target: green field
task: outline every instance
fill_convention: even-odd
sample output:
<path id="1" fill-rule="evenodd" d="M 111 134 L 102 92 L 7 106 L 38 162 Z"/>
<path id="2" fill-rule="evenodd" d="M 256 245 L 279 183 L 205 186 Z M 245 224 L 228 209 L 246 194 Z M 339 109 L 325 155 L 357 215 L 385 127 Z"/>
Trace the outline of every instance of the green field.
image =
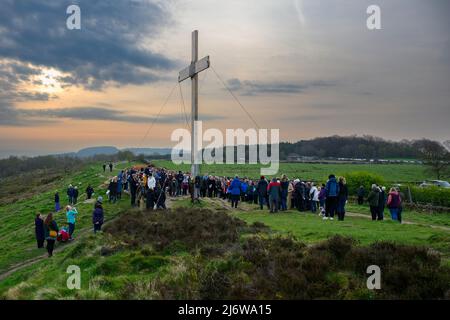
<path id="1" fill-rule="evenodd" d="M 93 236 L 91 221 L 93 203 L 84 203 L 83 191 L 89 183 L 96 189 L 96 196 L 105 194 L 108 174 L 103 174 L 100 164 L 92 164 L 77 172 L 65 173 L 61 179 L 39 183 L 35 182 L 22 199 L 3 203 L 0 207 L 0 216 L 2 220 L 0 227 L 0 297 L 11 299 L 85 299 L 162 298 L 151 288 L 156 278 L 168 281 L 187 266 L 205 262 L 197 254 L 182 250 L 155 252 L 152 246 L 145 245 L 136 249 L 123 249 L 113 254 L 103 254 L 103 249 L 119 243 L 106 235 Z M 360 215 L 348 216 L 344 222 L 322 220 L 316 215 L 294 211 L 274 215 L 258 210 L 255 205 L 243 204 L 239 210 L 227 210 L 227 213 L 249 223 L 261 222 L 268 226 L 273 234 L 292 235 L 300 241 L 310 244 L 325 240 L 335 235 L 351 236 L 362 246 L 388 240 L 398 244 L 413 245 L 434 248 L 442 257 L 441 265 L 450 266 L 450 213 L 425 213 L 405 210 L 404 215 L 405 225 L 387 220 L 380 222 L 374 222 L 367 218 L 369 213 L 367 206 L 348 205 L 348 211 Z M 53 211 L 53 195 L 56 190 L 60 191 L 62 206 L 67 200 L 65 190 L 69 183 L 79 186 L 80 194 L 78 209 L 80 214 L 74 236 L 76 240 L 69 244 L 57 245 L 55 255 L 52 259 L 46 258 L 46 251 L 35 249 L 34 228 L 34 217 L 37 212 L 47 213 Z M 65 286 L 67 265 L 79 265 L 83 270 L 83 276 L 90 281 L 83 282 L 82 291 L 70 291 Z M 299 176 L 296 166 L 302 166 L 304 175 L 321 177 L 340 165 L 327 165 L 323 168 L 304 164 L 290 164 L 286 167 L 282 166 L 290 176 Z M 116 204 L 105 203 L 105 218 L 108 224 L 119 217 L 130 214 L 128 196 L 124 195 L 123 200 Z M 192 208 L 208 208 L 221 211 L 228 203 L 215 199 L 209 199 Z M 187 199 L 178 199 L 171 204 L 175 211 L 193 207 Z M 370 166 L 378 174 L 391 172 L 382 164 L 380 167 Z M 60 227 L 66 225 L 64 216 L 61 212 L 56 219 Z M 170 163 L 155 161 L 155 164 L 170 168 Z M 124 163 L 117 166 L 116 170 L 132 165 Z M 351 171 L 351 167 L 345 165 L 341 169 Z M 190 297 L 187 291 L 179 296 Z M 256 172 L 258 168 L 252 168 L 247 172 Z M 415 171 L 421 169 L 413 166 Z M 245 233 L 240 237 L 247 238 Z"/>
<path id="2" fill-rule="evenodd" d="M 277 175 L 285 174 L 290 178 L 300 178 L 304 180 L 308 180 L 320 182 L 325 182 L 329 174 L 344 175 L 349 172 L 362 171 L 377 174 L 384 178 L 386 182 L 395 183 L 404 183 L 408 182 L 415 183 L 423 181 L 432 178 L 425 171 L 423 166 L 412 164 L 375 164 L 371 165 L 367 164 L 323 164 L 301 163 L 280 163 L 279 174 Z M 233 176 L 237 173 L 240 177 L 259 178 L 261 165 L 251 165 L 247 164 L 239 165 L 230 165 L 225 164 L 221 165 L 202 165 L 200 172 L 218 176 Z M 176 165 L 167 160 L 156 160 L 152 163 L 159 167 L 163 167 L 174 170 L 190 171 L 190 165 Z"/>

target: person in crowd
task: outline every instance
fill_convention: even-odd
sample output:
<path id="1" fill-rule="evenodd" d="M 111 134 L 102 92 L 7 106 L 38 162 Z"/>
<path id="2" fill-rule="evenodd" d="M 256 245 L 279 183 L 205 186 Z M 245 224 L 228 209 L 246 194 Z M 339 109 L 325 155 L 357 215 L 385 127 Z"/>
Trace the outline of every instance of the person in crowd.
<path id="1" fill-rule="evenodd" d="M 166 196 L 164 188 L 162 188 L 158 186 L 156 189 L 155 193 L 156 199 L 156 208 L 159 209 L 167 209 L 166 206 L 165 202 L 166 200 Z"/>
<path id="2" fill-rule="evenodd" d="M 117 197 L 117 179 L 115 176 L 113 179 L 112 178 L 108 187 L 109 195 L 109 202 L 116 203 Z"/>
<path id="3" fill-rule="evenodd" d="M 378 220 L 382 220 L 380 213 L 379 215 L 379 210 L 380 190 L 376 184 L 372 184 L 371 190 L 368 195 L 367 201 L 369 202 L 370 210 L 372 218 L 373 221 Z"/>
<path id="4" fill-rule="evenodd" d="M 345 208 L 348 198 L 348 187 L 346 183 L 346 179 L 343 177 L 339 177 L 339 184 L 338 201 L 337 212 L 339 221 L 343 221 L 344 220 L 346 211 Z"/>
<path id="5" fill-rule="evenodd" d="M 97 199 L 93 213 L 93 215 L 92 222 L 93 220 L 94 233 L 101 231 L 101 228 L 104 222 L 104 213 L 102 205 L 103 201 L 103 199 L 100 195 Z"/>
<path id="6" fill-rule="evenodd" d="M 241 193 L 241 182 L 237 174 L 231 183 L 230 186 L 231 202 L 232 208 L 237 208 L 239 200 Z"/>
<path id="7" fill-rule="evenodd" d="M 298 211 L 305 211 L 306 206 L 305 191 L 305 186 L 303 182 L 301 180 L 297 179 L 295 180 L 297 181 L 295 184 L 294 191 L 295 195 L 294 195 L 296 202 L 296 207 Z"/>
<path id="8" fill-rule="evenodd" d="M 59 212 L 61 209 L 60 203 L 60 199 L 59 192 L 57 191 L 54 196 L 55 208 L 55 212 Z"/>
<path id="9" fill-rule="evenodd" d="M 183 196 L 186 196 L 188 193 L 189 186 L 189 182 L 190 180 L 188 175 L 186 174 L 183 175 L 182 188 L 182 192 Z"/>
<path id="10" fill-rule="evenodd" d="M 105 174 L 106 170 L 106 163 L 104 163 L 102 167 L 103 167 L 103 171 Z"/>
<path id="11" fill-rule="evenodd" d="M 288 207 L 288 196 L 289 182 L 288 178 L 284 173 L 280 182 L 280 187 L 281 203 L 280 205 L 281 211 L 286 211 Z"/>
<path id="12" fill-rule="evenodd" d="M 70 184 L 67 190 L 67 193 L 69 204 L 73 205 L 74 199 L 74 189 L 72 185 L 73 184 Z"/>
<path id="13" fill-rule="evenodd" d="M 49 213 L 46 218 L 44 222 L 44 228 L 45 236 L 47 244 L 46 248 L 48 253 L 48 257 L 52 257 L 53 255 L 55 241 L 56 241 L 59 230 L 58 226 L 56 222 L 53 218 L 53 214 Z"/>
<path id="14" fill-rule="evenodd" d="M 117 187 L 116 194 L 117 200 L 121 200 L 123 184 L 122 183 L 122 175 L 119 177 L 117 177 Z"/>
<path id="15" fill-rule="evenodd" d="M 199 198 L 200 198 L 201 189 L 202 177 L 199 175 L 197 175 L 194 180 L 194 187 L 193 202 L 200 202 Z"/>
<path id="16" fill-rule="evenodd" d="M 396 190 L 399 194 L 401 200 L 400 203 L 400 207 L 399 205 L 397 215 L 397 219 L 401 224 L 402 220 L 403 204 L 403 199 L 407 199 L 405 198 L 405 194 L 399 189 L 401 188 L 396 188 Z"/>
<path id="17" fill-rule="evenodd" d="M 76 207 L 66 206 L 66 216 L 69 229 L 68 231 L 70 238 L 69 240 L 73 240 L 73 235 L 75 228 L 76 218 L 78 214 Z"/>
<path id="18" fill-rule="evenodd" d="M 147 190 L 146 195 L 146 209 L 149 210 L 153 210 L 157 199 L 156 198 L 156 184 L 155 187 Z"/>
<path id="19" fill-rule="evenodd" d="M 137 176 L 136 173 L 133 173 L 132 175 L 131 173 L 128 179 L 129 180 L 130 194 L 131 206 L 134 207 L 136 206 L 136 198 L 138 186 L 139 184 L 137 180 Z"/>
<path id="20" fill-rule="evenodd" d="M 79 194 L 78 188 L 76 185 L 73 190 L 73 200 L 72 205 L 76 205 L 77 203 L 78 198 Z"/>
<path id="21" fill-rule="evenodd" d="M 320 213 L 318 214 L 325 216 L 323 213 L 325 212 L 326 194 L 326 188 L 325 184 L 322 184 L 319 191 L 319 194 L 318 199 L 319 197 Z"/>
<path id="22" fill-rule="evenodd" d="M 314 183 L 311 183 L 310 195 L 311 201 L 311 211 L 312 213 L 316 213 L 319 207 L 319 191 L 317 187 L 316 187 Z"/>
<path id="23" fill-rule="evenodd" d="M 182 188 L 184 177 L 184 176 L 182 172 L 183 171 L 179 171 L 177 175 L 176 174 L 177 186 L 177 191 L 176 195 L 179 196 L 182 194 Z"/>
<path id="24" fill-rule="evenodd" d="M 215 193 L 216 183 L 214 178 L 212 177 L 214 176 L 209 176 L 207 182 L 207 187 L 208 197 L 211 198 L 212 198 Z"/>
<path id="25" fill-rule="evenodd" d="M 241 182 L 241 196 L 240 194 L 241 200 L 242 202 L 246 202 L 246 198 L 248 187 L 248 183 L 245 177 Z"/>
<path id="26" fill-rule="evenodd" d="M 331 174 L 328 180 L 325 188 L 326 190 L 325 217 L 322 219 L 326 220 L 328 219 L 333 220 L 337 208 L 339 191 L 339 185 L 334 174 Z"/>
<path id="27" fill-rule="evenodd" d="M 110 173 L 111 172 L 113 171 L 113 165 L 111 161 L 109 164 Z"/>
<path id="28" fill-rule="evenodd" d="M 268 186 L 268 183 L 264 176 L 261 176 L 259 181 L 257 185 L 258 194 L 260 209 L 262 210 L 265 203 L 267 205 L 268 209 L 270 209 L 270 205 L 268 199 L 268 194 L 267 190 Z"/>
<path id="29" fill-rule="evenodd" d="M 43 248 L 44 247 L 45 235 L 44 221 L 42 218 L 40 213 L 39 212 L 36 216 L 35 221 L 35 235 L 37 243 L 37 247 L 39 248 Z"/>
<path id="30" fill-rule="evenodd" d="M 273 178 L 271 182 L 269 184 L 267 188 L 268 193 L 269 197 L 270 209 L 270 213 L 277 213 L 280 199 L 281 186 L 280 182 L 278 182 L 276 178 Z"/>
<path id="31" fill-rule="evenodd" d="M 305 189 L 304 190 L 305 208 L 305 210 L 311 210 L 311 193 L 310 195 L 311 184 L 310 182 L 306 182 L 304 186 Z"/>
<path id="32" fill-rule="evenodd" d="M 363 205 L 364 202 L 365 190 L 364 186 L 361 185 L 358 189 L 357 191 L 357 195 L 358 199 L 357 201 L 358 205 Z"/>
<path id="33" fill-rule="evenodd" d="M 379 209 L 378 211 L 381 217 L 381 220 L 383 220 L 384 216 L 384 212 L 386 204 L 387 197 L 386 196 L 386 186 L 385 188 L 384 186 L 380 188 L 380 190 L 379 197 L 380 195 L 379 204 Z"/>
<path id="34" fill-rule="evenodd" d="M 94 190 L 91 185 L 88 185 L 87 189 L 86 187 L 86 195 L 88 200 L 90 200 L 91 199 L 93 194 L 94 194 Z"/>
<path id="35" fill-rule="evenodd" d="M 388 209 L 389 209 L 392 220 L 401 222 L 401 217 L 399 220 L 399 207 L 400 209 L 402 203 L 402 199 L 399 193 L 395 188 L 391 188 L 389 194 L 388 193 L 387 205 Z"/>
<path id="36" fill-rule="evenodd" d="M 287 208 L 289 209 L 293 209 L 293 199 L 294 185 L 293 181 L 289 181 L 288 189 L 287 204 Z"/>

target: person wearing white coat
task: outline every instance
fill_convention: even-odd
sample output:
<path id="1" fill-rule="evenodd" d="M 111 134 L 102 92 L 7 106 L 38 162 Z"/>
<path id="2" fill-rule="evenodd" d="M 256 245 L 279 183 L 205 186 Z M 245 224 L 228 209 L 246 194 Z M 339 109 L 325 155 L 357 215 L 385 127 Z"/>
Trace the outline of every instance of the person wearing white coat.
<path id="1" fill-rule="evenodd" d="M 311 209 L 312 213 L 316 213 L 319 206 L 319 191 L 313 182 L 311 189 L 310 190 L 311 205 Z"/>

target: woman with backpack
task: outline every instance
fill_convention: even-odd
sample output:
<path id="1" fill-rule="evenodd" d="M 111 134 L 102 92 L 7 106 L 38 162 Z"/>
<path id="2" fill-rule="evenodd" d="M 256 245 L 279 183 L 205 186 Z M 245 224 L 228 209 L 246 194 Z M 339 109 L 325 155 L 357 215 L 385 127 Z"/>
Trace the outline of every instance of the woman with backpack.
<path id="1" fill-rule="evenodd" d="M 44 227 L 45 237 L 47 242 L 47 246 L 46 246 L 48 254 L 48 257 L 52 257 L 54 248 L 55 241 L 56 241 L 59 230 L 58 226 L 56 222 L 53 218 L 53 214 L 49 213 L 46 218 L 44 222 Z"/>
<path id="2" fill-rule="evenodd" d="M 394 188 L 391 188 L 389 193 L 388 196 L 387 202 L 387 206 L 390 212 L 392 220 L 401 222 L 401 218 L 399 216 L 402 200 L 400 195 L 398 191 Z"/>

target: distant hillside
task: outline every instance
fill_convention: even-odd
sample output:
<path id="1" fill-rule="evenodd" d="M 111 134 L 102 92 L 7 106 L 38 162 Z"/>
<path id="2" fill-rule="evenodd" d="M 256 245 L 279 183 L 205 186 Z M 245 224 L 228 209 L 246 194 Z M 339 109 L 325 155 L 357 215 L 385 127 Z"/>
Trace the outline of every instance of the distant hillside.
<path id="1" fill-rule="evenodd" d="M 117 154 L 120 150 L 115 147 L 109 146 L 102 146 L 100 147 L 91 147 L 82 149 L 75 153 L 74 156 L 82 158 L 93 157 L 93 156 L 101 154 L 106 155 L 110 155 Z"/>
<path id="2" fill-rule="evenodd" d="M 129 151 L 135 154 L 136 155 L 144 154 L 145 155 L 167 155 L 171 154 L 171 148 L 127 148 L 122 150 L 123 151 Z"/>

